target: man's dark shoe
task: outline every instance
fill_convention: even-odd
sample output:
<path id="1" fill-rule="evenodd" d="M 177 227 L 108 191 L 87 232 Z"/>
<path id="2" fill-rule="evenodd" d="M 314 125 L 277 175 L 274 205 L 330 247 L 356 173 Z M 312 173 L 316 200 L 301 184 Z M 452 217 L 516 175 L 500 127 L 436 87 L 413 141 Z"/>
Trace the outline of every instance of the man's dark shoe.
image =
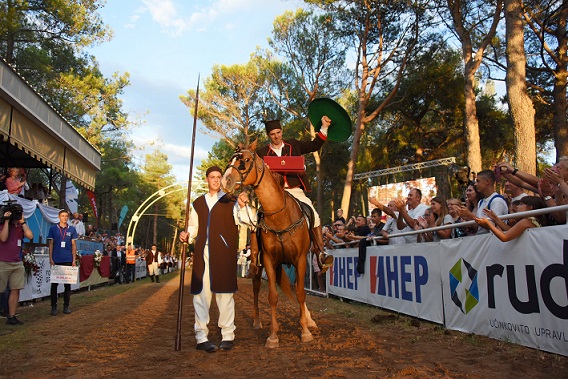
<path id="1" fill-rule="evenodd" d="M 232 341 L 222 341 L 219 347 L 219 349 L 223 351 L 227 351 L 232 349 L 234 345 L 234 342 Z"/>
<path id="2" fill-rule="evenodd" d="M 50 315 L 55 316 L 57 315 L 57 308 L 56 306 L 52 306 L 52 308 L 50 314 Z"/>
<path id="3" fill-rule="evenodd" d="M 6 324 L 11 325 L 20 325 L 24 324 L 24 323 L 16 318 L 16 316 L 8 316 L 7 319 Z"/>
<path id="4" fill-rule="evenodd" d="M 218 347 L 209 341 L 205 341 L 205 342 L 197 344 L 196 349 L 197 350 L 202 350 L 206 352 L 210 353 L 214 352 L 218 350 Z"/>
<path id="5" fill-rule="evenodd" d="M 71 311 L 68 306 L 64 306 L 63 313 L 66 314 L 70 314 L 71 312 Z"/>

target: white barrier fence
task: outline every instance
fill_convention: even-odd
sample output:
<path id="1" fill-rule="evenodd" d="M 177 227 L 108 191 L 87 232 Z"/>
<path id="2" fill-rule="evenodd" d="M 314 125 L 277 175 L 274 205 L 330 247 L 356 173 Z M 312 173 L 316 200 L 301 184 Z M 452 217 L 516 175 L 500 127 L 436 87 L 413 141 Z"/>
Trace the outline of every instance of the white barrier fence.
<path id="1" fill-rule="evenodd" d="M 478 334 L 568 356 L 568 225 L 528 229 L 517 239 L 504 243 L 491 234 L 453 239 L 430 243 L 421 243 L 398 246 L 368 246 L 363 275 L 357 272 L 358 249 L 351 248 L 334 250 L 334 266 L 328 271 L 327 280 L 328 293 L 385 308 L 445 325 L 449 329 Z"/>

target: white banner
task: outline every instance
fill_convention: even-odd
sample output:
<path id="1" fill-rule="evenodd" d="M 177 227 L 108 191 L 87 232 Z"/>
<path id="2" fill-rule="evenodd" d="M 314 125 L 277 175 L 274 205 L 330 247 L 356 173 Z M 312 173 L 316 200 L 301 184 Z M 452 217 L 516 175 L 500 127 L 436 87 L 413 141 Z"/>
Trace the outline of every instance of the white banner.
<path id="1" fill-rule="evenodd" d="M 440 248 L 438 243 L 404 245 L 404 249 L 394 246 L 368 246 L 364 274 L 357 273 L 358 249 L 338 249 L 333 251 L 334 265 L 328 272 L 328 293 L 335 295 L 393 310 L 434 322 L 443 323 L 443 307 L 441 287 L 439 254 Z"/>
<path id="2" fill-rule="evenodd" d="M 79 267 L 54 265 L 51 266 L 50 283 L 76 284 L 80 283 L 79 282 Z"/>
<path id="3" fill-rule="evenodd" d="M 50 295 L 51 283 L 50 284 L 51 267 L 48 255 L 35 254 L 37 264 L 39 268 L 37 272 L 31 274 L 30 278 L 26 282 L 24 289 L 20 290 L 20 294 L 19 301 L 29 301 L 33 299 L 46 297 Z M 65 290 L 63 284 L 59 284 L 56 292 L 61 293 Z M 80 288 L 80 284 L 72 284 L 70 289 L 75 290 Z"/>
<path id="4" fill-rule="evenodd" d="M 491 234 L 475 237 L 444 241 L 442 255 L 444 290 L 444 303 L 447 328 L 484 335 L 552 352 L 568 355 L 568 239 L 568 226 L 563 225 L 551 227 L 528 229 L 518 239 L 504 243 Z"/>
<path id="5" fill-rule="evenodd" d="M 146 277 L 147 273 L 147 268 L 145 259 L 138 258 L 137 260 L 136 258 L 135 271 L 135 279 L 138 279 Z"/>

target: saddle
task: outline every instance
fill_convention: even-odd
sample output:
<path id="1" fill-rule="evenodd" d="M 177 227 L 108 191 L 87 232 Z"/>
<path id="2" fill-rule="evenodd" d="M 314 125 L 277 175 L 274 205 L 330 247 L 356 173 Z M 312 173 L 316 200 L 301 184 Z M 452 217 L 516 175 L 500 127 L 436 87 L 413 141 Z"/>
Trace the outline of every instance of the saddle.
<path id="1" fill-rule="evenodd" d="M 306 221 L 311 242 L 315 241 L 315 235 L 313 231 L 313 226 L 315 221 L 315 217 L 314 212 L 311 207 L 307 204 L 300 201 L 293 196 L 285 192 L 285 196 L 289 196 L 291 198 L 297 203 L 301 210 L 303 215 L 303 219 Z M 262 248 L 262 231 L 270 231 L 276 234 L 281 239 L 281 235 L 286 232 L 293 233 L 293 227 L 291 231 L 287 229 L 280 231 L 276 231 L 271 229 L 267 229 L 260 227 L 256 229 L 258 245 L 258 249 L 259 255 L 257 263 L 261 266 L 262 258 L 261 260 Z M 258 213 L 258 225 L 266 225 L 264 222 L 264 213 L 260 207 Z"/>

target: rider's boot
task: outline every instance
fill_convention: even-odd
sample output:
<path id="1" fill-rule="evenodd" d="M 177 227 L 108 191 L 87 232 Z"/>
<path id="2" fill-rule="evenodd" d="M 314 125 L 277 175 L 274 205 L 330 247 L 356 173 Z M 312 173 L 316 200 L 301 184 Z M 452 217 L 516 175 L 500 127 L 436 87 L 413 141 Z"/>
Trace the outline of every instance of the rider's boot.
<path id="1" fill-rule="evenodd" d="M 312 228 L 315 240 L 313 242 L 312 252 L 318 254 L 318 262 L 323 274 L 333 265 L 333 256 L 325 252 L 324 247 L 322 230 L 322 226 L 320 225 L 317 227 Z"/>

